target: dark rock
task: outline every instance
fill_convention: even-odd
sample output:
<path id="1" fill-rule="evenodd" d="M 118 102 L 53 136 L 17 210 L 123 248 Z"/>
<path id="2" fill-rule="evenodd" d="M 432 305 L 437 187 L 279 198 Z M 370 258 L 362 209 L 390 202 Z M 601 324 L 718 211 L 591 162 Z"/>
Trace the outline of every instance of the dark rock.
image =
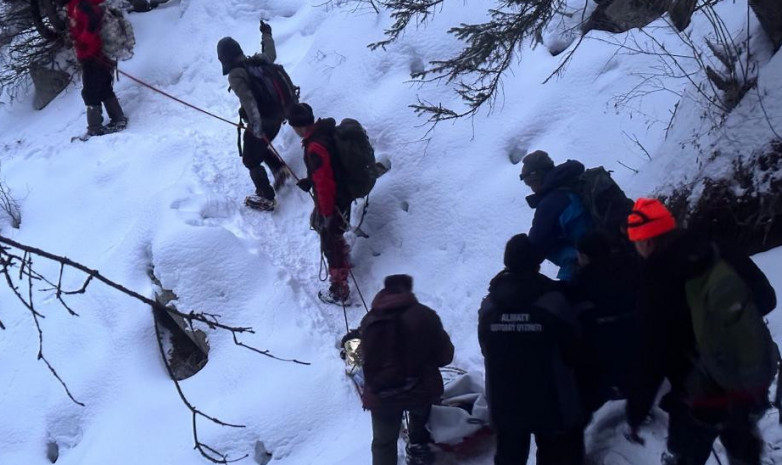
<path id="1" fill-rule="evenodd" d="M 30 74 L 35 88 L 34 105 L 35 109 L 40 110 L 50 103 L 54 98 L 68 86 L 71 80 L 71 75 L 62 70 L 53 69 L 39 64 L 34 64 L 30 66 Z"/>
<path id="2" fill-rule="evenodd" d="M 688 228 L 717 240 L 735 244 L 751 255 L 782 245 L 782 205 L 779 201 L 782 196 L 782 178 L 779 174 L 782 169 L 782 140 L 777 140 L 770 143 L 769 148 L 761 153 L 756 153 L 745 159 L 739 158 L 734 161 L 731 176 L 723 179 L 705 179 L 702 194 L 692 201 L 692 186 L 682 186 L 662 198 L 680 222 Z"/>
<path id="3" fill-rule="evenodd" d="M 600 2 L 596 9 L 582 27 L 583 34 L 594 29 L 617 33 L 625 32 L 631 29 L 643 27 L 660 17 L 667 11 L 672 4 L 672 0 L 614 0 Z"/>

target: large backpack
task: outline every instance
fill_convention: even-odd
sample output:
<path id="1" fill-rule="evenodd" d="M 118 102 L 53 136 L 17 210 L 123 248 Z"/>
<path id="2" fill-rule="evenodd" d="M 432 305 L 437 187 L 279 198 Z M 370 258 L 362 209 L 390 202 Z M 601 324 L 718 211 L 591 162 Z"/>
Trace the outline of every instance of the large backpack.
<path id="1" fill-rule="evenodd" d="M 610 173 L 603 166 L 586 169 L 579 178 L 577 192 L 582 201 L 584 207 L 591 217 L 594 227 L 603 231 L 614 237 L 619 236 L 623 226 L 626 224 L 628 215 L 632 212 L 633 201 L 626 196 L 622 190 L 611 177 Z"/>
<path id="2" fill-rule="evenodd" d="M 133 57 L 133 49 L 135 45 L 135 38 L 132 26 L 119 9 L 108 6 L 105 2 L 101 4 L 102 16 L 100 31 L 100 35 L 102 43 L 102 53 L 114 61 L 127 60 Z"/>
<path id="3" fill-rule="evenodd" d="M 363 363 L 366 386 L 381 398 L 391 396 L 409 389 L 410 383 L 403 344 L 402 316 L 404 311 L 373 319 L 367 326 L 361 328 L 361 354 Z"/>
<path id="4" fill-rule="evenodd" d="M 347 118 L 342 120 L 336 128 L 334 136 L 339 166 L 338 172 L 341 177 L 339 181 L 343 186 L 351 201 L 367 196 L 375 184 L 379 174 L 373 148 L 365 130 L 357 120 Z"/>
<path id="5" fill-rule="evenodd" d="M 725 392 L 762 392 L 768 389 L 778 368 L 779 353 L 754 299 L 751 289 L 727 261 L 718 258 L 714 265 L 701 274 L 687 281 L 685 288 L 687 300 L 690 310 L 699 357 L 695 374 L 707 377 L 706 383 L 713 382 Z"/>
<path id="6" fill-rule="evenodd" d="M 256 100 L 262 116 L 271 115 L 282 115 L 287 121 L 291 106 L 299 102 L 300 88 L 294 84 L 282 65 L 273 63 L 262 57 L 251 57 L 245 60 L 244 65 L 251 79 L 251 89 Z"/>

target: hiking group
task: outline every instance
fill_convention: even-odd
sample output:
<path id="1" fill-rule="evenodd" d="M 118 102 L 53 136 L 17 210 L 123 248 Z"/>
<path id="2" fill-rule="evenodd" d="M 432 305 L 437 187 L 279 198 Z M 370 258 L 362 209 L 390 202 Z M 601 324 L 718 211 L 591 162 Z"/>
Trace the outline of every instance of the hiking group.
<path id="1" fill-rule="evenodd" d="M 603 167 L 588 169 L 573 159 L 556 166 L 546 152 L 536 151 L 523 157 L 520 180 L 532 190 L 526 201 L 535 212 L 529 233 L 515 235 L 505 245 L 504 268 L 492 279 L 478 312 L 477 334 L 485 364 L 485 382 L 492 428 L 496 434 L 495 465 L 526 464 L 534 435 L 538 465 L 582 465 L 588 456 L 583 435 L 595 412 L 609 400 L 626 399 L 627 440 L 643 445 L 642 428 L 666 380 L 668 386 L 658 405 L 668 414 L 667 449 L 660 458 L 663 465 L 705 465 L 715 440 L 719 437 L 732 465 L 760 465 L 763 443 L 756 424 L 769 405 L 768 392 L 778 368 L 779 353 L 762 318 L 776 307 L 776 296 L 766 277 L 748 257 L 734 247 L 680 228 L 669 210 L 658 199 L 629 200 Z M 345 234 L 350 228 L 352 202 L 367 195 L 386 168 L 377 164 L 366 130 L 354 119 L 316 118 L 311 106 L 299 101 L 299 91 L 277 60 L 271 25 L 260 21 L 261 52 L 247 58 L 237 41 L 227 36 L 217 43 L 218 60 L 241 106 L 237 146 L 255 190 L 246 200 L 247 206 L 270 213 L 278 207 L 276 193 L 295 175 L 271 144 L 286 121 L 301 139 L 306 176 L 295 183 L 315 201 L 309 226 L 318 233 L 328 269 L 329 288 L 318 293 L 321 301 L 349 305 L 351 265 Z M 372 465 L 396 465 L 400 425 L 407 418 L 407 464 L 428 465 L 435 461 L 426 421 L 444 391 L 440 369 L 453 360 L 454 347 L 436 312 L 417 301 L 409 275 L 388 276 L 357 331 L 364 374 L 363 405 L 372 412 Z M 82 71 L 89 137 L 122 129 L 128 123 L 111 86 L 119 52 L 107 53 L 106 17 L 113 16 L 100 0 L 66 0 L 71 34 Z M 539 268 L 545 258 L 560 268 L 555 281 L 541 274 Z M 111 121 L 103 126 L 102 105 Z M 263 164 L 271 170 L 272 182 Z"/>
<path id="2" fill-rule="evenodd" d="M 526 464 L 534 435 L 537 465 L 585 465 L 588 454 L 583 435 L 595 412 L 608 401 L 626 399 L 626 440 L 643 446 L 642 429 L 661 390 L 660 408 L 668 414 L 667 448 L 660 458 L 662 465 L 705 465 L 719 437 L 731 465 L 760 465 L 764 443 L 756 425 L 771 404 L 767 395 L 779 368 L 779 352 L 763 319 L 776 305 L 776 294 L 764 274 L 745 253 L 694 232 L 679 228 L 673 215 L 659 200 L 644 198 L 630 201 L 602 167 L 587 169 L 575 159 L 556 166 L 545 151 L 534 151 L 522 159 L 521 180 L 533 190 L 527 201 L 535 211 L 529 234 L 514 235 L 505 245 L 504 268 L 489 282 L 489 291 L 478 311 L 478 337 L 485 365 L 485 384 L 492 429 L 496 435 L 495 465 Z M 420 465 L 435 463 L 428 431 L 422 426 L 443 388 L 437 369 L 452 361 L 454 348 L 435 313 L 415 300 L 409 275 L 389 276 L 357 332 L 364 364 L 364 406 L 372 411 L 373 465 L 396 465 L 396 442 L 403 410 L 408 414 L 406 463 Z M 539 272 L 544 258 L 559 266 L 558 281 Z"/>

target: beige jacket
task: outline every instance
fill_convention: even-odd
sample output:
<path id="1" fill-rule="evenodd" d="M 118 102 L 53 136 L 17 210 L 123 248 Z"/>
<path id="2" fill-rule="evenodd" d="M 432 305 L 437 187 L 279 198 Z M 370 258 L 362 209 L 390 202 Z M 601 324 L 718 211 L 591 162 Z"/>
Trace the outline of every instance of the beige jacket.
<path id="1" fill-rule="evenodd" d="M 250 77 L 245 68 L 238 66 L 232 69 L 228 75 L 228 80 L 230 87 L 240 100 L 241 106 L 248 118 L 248 128 L 256 137 L 261 138 L 263 135 L 263 123 L 257 102 L 252 92 Z M 252 56 L 255 58 L 261 57 L 273 63 L 276 59 L 276 48 L 271 34 L 262 34 L 261 47 L 261 52 Z"/>

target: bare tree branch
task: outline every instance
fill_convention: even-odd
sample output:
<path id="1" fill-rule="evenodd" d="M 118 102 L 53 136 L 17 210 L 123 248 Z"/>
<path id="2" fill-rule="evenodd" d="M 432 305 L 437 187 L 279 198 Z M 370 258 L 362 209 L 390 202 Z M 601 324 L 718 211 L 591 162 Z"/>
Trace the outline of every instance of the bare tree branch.
<path id="1" fill-rule="evenodd" d="M 222 453 L 200 441 L 198 437 L 197 421 L 198 417 L 202 417 L 211 421 L 221 426 L 236 428 L 244 428 L 246 425 L 240 425 L 227 423 L 204 413 L 198 409 L 187 399 L 175 374 L 166 356 L 159 325 L 156 322 L 155 329 L 158 346 L 164 365 L 170 377 L 173 381 L 180 399 L 191 412 L 192 416 L 192 426 L 193 436 L 195 444 L 194 448 L 205 458 L 213 463 L 224 464 L 239 461 L 249 456 L 245 455 L 237 459 L 229 460 L 226 454 Z"/>
<path id="2" fill-rule="evenodd" d="M 0 235 L 0 270 L 10 290 L 31 314 L 37 330 L 39 339 L 38 359 L 43 361 L 54 376 L 60 383 L 71 400 L 81 406 L 85 405 L 75 398 L 65 382 L 44 354 L 43 343 L 43 332 L 39 320 L 46 317 L 36 309 L 33 290 L 42 285 L 47 286 L 36 290 L 54 292 L 57 301 L 73 316 L 79 316 L 63 299 L 67 296 L 86 293 L 89 285 L 96 280 L 150 306 L 153 312 L 166 312 L 183 318 L 192 330 L 194 322 L 201 322 L 210 328 L 231 332 L 235 345 L 276 360 L 309 366 L 308 362 L 277 357 L 268 350 L 261 350 L 241 342 L 237 336 L 242 333 L 255 333 L 250 327 L 232 326 L 221 323 L 219 314 L 203 312 L 194 312 L 184 313 L 141 295 L 105 277 L 97 270 L 91 269 L 66 257 L 59 256 L 34 247 L 28 246 Z M 207 414 L 195 407 L 186 397 L 165 354 L 160 329 L 156 321 L 155 326 L 159 349 L 167 371 L 174 383 L 182 401 L 192 413 L 195 448 L 203 456 L 214 463 L 225 464 L 241 460 L 247 456 L 236 459 L 229 459 L 227 455 L 200 441 L 198 437 L 197 422 L 199 416 L 221 426 L 239 428 L 245 426 L 228 423 Z M 60 264 L 56 281 L 36 271 L 33 265 L 33 256 L 41 257 Z M 66 268 L 73 268 L 88 275 L 79 289 L 66 291 L 63 286 L 63 278 Z M 0 320 L 0 329 L 7 329 Z M 13 250 L 22 251 L 20 255 Z M 18 269 L 18 273 L 11 273 Z"/>

